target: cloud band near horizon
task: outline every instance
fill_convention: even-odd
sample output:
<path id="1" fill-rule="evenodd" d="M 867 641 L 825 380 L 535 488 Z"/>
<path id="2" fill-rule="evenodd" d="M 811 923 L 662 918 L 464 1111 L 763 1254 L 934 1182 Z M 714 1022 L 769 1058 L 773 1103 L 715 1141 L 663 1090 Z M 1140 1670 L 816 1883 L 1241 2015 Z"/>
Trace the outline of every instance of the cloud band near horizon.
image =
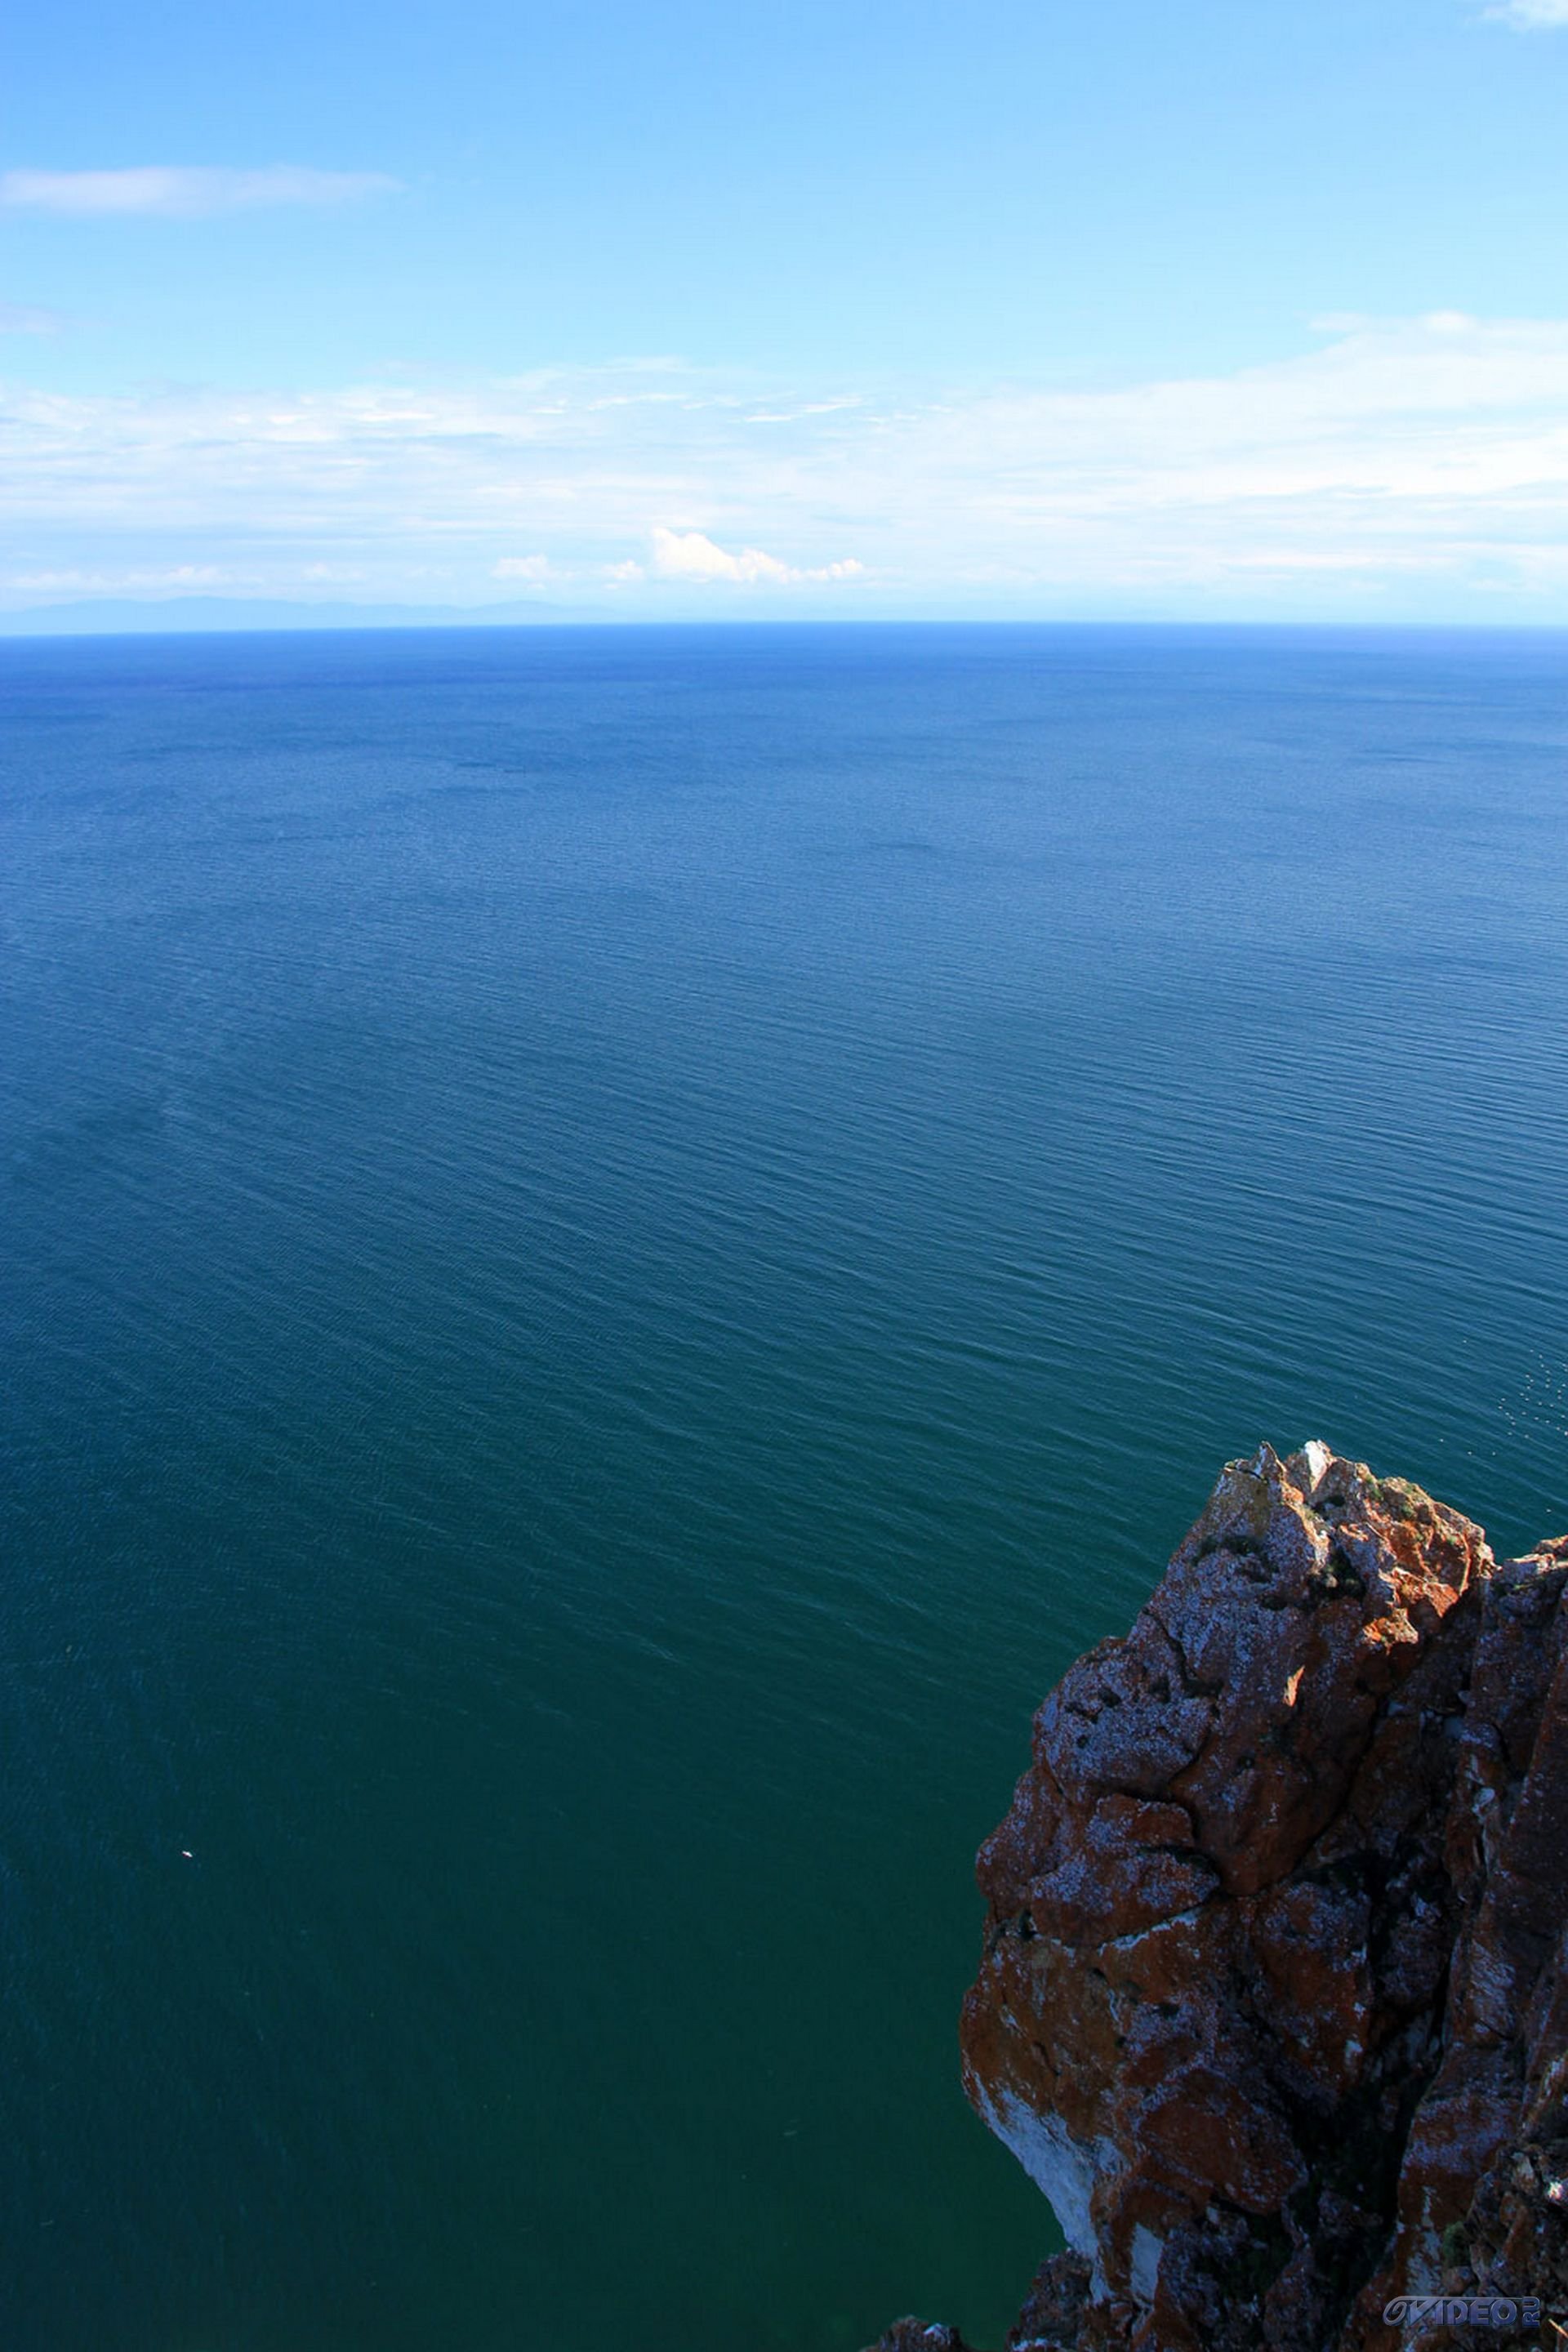
<path id="1" fill-rule="evenodd" d="M 17 391 L 3 406 L 13 460 L 0 500 L 14 556 L 0 582 L 7 604 L 202 583 L 212 592 L 477 604 L 510 589 L 617 610 L 781 609 L 1499 615 L 1568 619 L 1568 321 L 1487 321 L 1441 315 L 1405 322 L 1338 322 L 1314 350 L 1224 376 L 1163 380 L 1089 393 L 1015 387 L 922 396 L 856 386 L 781 386 L 663 362 L 459 386 L 403 383 L 267 396 L 181 391 L 91 399 Z"/>

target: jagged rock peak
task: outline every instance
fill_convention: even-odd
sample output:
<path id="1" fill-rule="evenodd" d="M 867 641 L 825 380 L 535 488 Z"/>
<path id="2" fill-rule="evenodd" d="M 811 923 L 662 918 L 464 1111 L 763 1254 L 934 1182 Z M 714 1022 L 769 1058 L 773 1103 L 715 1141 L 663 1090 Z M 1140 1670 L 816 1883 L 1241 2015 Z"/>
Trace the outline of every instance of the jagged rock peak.
<path id="1" fill-rule="evenodd" d="M 1230 1465 L 1127 1636 L 1100 1643 L 1070 1669 L 1036 1717 L 1033 1760 L 978 1865 L 988 1912 L 984 1959 L 962 2021 L 965 2089 L 1048 2197 L 1072 2251 L 1044 2266 L 1008 2345 L 1167 2352 L 1385 2352 L 1413 2339 L 1383 2312 L 1400 2294 L 1568 2299 L 1568 1538 L 1498 1569 L 1479 1528 L 1405 1480 L 1381 1478 L 1316 1441 L 1283 1459 L 1269 1447 Z M 885 2352 L 961 2345 L 910 2320 Z M 1422 2334 L 1421 2344 L 1539 2340 L 1520 2330 Z"/>

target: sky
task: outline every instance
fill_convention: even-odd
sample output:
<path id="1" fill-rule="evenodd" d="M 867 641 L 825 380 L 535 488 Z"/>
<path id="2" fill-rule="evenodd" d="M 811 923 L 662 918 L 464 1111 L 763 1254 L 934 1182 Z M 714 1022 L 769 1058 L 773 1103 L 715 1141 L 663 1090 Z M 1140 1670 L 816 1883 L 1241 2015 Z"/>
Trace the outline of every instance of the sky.
<path id="1" fill-rule="evenodd" d="M 1568 624 L 1568 0 L 622 0 L 208 1 L 68 0 L 14 14 L 0 66 L 0 610 L 192 595 L 640 619 L 933 616 Z"/>

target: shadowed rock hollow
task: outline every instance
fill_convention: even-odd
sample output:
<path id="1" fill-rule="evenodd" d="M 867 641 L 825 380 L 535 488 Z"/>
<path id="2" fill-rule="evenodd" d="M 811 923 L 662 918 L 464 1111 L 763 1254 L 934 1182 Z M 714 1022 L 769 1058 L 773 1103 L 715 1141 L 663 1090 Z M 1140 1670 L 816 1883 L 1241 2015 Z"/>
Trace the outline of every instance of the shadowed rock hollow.
<path id="1" fill-rule="evenodd" d="M 1381 2315 L 1398 2294 L 1537 2296 L 1562 2318 L 1568 2297 L 1568 1538 L 1499 1568 L 1479 1528 L 1415 1488 L 1312 1446 L 1231 1465 L 1127 1637 L 1103 1642 L 1071 1668 L 1037 1717 L 1032 1764 L 978 1863 L 988 1915 L 983 1966 L 963 2011 L 963 2082 L 973 2103 L 1049 2198 L 1071 2250 L 1041 2271 L 1008 2345 L 1138 2347 L 1138 2352 L 1388 2352 L 1396 2344 L 1538 2342 L 1539 2327 L 1405 2330 Z M 883 2339 L 884 2352 L 963 2352 L 953 2331 L 904 2320 Z"/>

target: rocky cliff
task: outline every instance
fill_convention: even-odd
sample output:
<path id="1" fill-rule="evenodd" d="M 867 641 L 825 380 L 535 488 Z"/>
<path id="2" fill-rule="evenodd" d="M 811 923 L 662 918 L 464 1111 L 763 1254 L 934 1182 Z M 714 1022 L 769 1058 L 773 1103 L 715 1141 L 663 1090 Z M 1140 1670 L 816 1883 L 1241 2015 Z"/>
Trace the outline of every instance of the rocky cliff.
<path id="1" fill-rule="evenodd" d="M 964 2006 L 962 2052 L 968 2095 L 1046 2192 L 1072 2251 L 1045 2265 L 1008 2345 L 1167 2352 L 1392 2352 L 1393 2346 L 1567 2342 L 1568 2202 L 1568 1538 L 1499 1567 L 1479 1528 L 1415 1487 L 1312 1446 L 1231 1465 L 1127 1637 L 1102 1643 L 1072 1668 L 1037 1715 L 1032 1763 L 978 1865 L 989 1913 L 982 1969 Z M 906 2320 L 883 2339 L 884 2352 L 963 2352 L 952 2331 Z"/>

